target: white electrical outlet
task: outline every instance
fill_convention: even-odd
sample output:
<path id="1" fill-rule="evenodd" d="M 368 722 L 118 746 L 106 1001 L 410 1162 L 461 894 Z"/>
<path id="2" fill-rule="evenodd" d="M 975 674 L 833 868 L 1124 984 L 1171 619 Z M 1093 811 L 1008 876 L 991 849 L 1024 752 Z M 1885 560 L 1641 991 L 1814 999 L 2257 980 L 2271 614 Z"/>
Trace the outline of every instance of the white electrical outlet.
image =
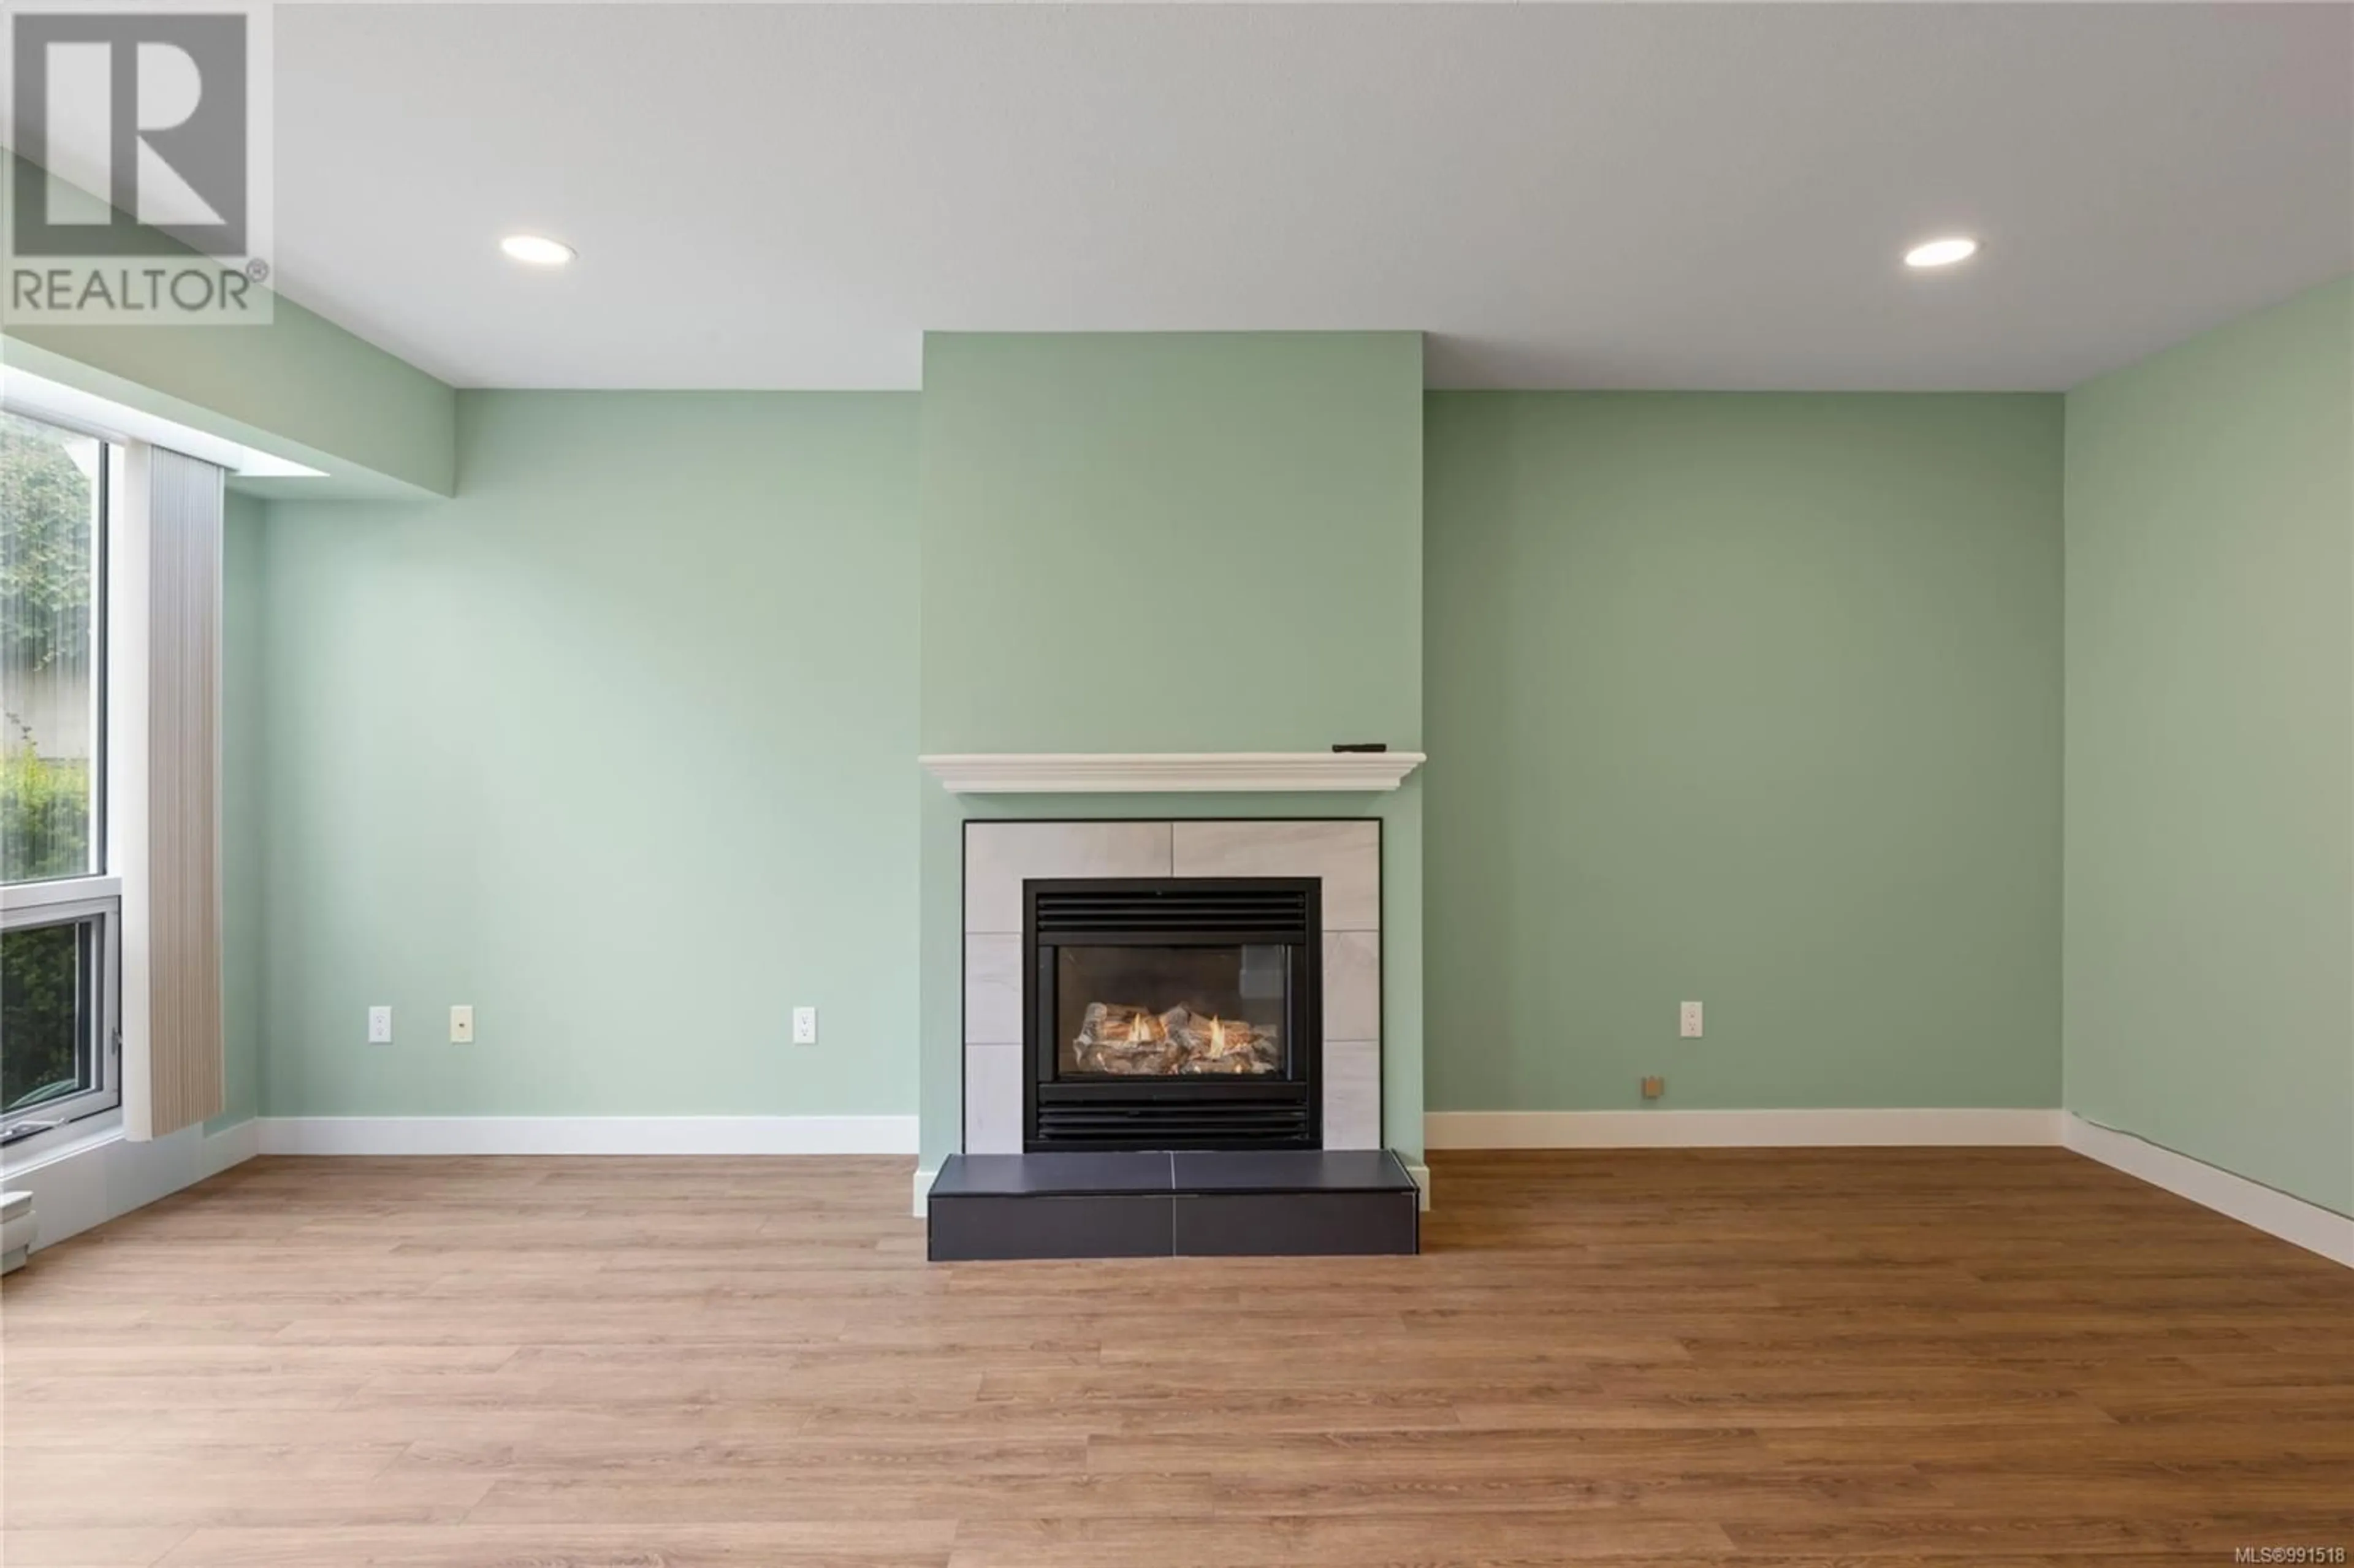
<path id="1" fill-rule="evenodd" d="M 450 1042 L 457 1044 L 472 1043 L 474 1037 L 473 1010 L 470 1004 L 452 1005 L 450 1011 Z"/>
<path id="2" fill-rule="evenodd" d="M 372 1005 L 367 1010 L 367 1041 L 371 1044 L 390 1044 L 393 1040 L 392 1008 L 387 1005 Z"/>
<path id="3" fill-rule="evenodd" d="M 1703 1032 L 1702 1004 L 1695 1000 L 1681 1003 L 1680 1019 L 1680 1033 L 1682 1038 L 1702 1038 Z"/>
<path id="4" fill-rule="evenodd" d="M 799 1005 L 792 1010 L 791 1036 L 794 1044 L 814 1044 L 818 1043 L 817 1008 Z"/>

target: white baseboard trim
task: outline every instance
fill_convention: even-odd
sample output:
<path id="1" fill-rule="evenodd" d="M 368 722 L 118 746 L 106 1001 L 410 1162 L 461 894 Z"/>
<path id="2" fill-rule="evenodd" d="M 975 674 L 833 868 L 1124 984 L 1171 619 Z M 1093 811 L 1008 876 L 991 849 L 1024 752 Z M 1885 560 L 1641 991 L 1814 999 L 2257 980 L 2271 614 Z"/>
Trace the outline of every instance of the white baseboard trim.
<path id="1" fill-rule="evenodd" d="M 1426 1148 L 1436 1150 L 1967 1146 L 2061 1146 L 2347 1266 L 2354 1267 L 2354 1220 L 2207 1163 L 2060 1110 L 1993 1108 L 1835 1109 L 1518 1112 L 1437 1112 L 1425 1115 Z"/>
<path id="2" fill-rule="evenodd" d="M 259 1124 L 260 1152 L 279 1155 L 795 1155 L 913 1154 L 918 1150 L 917 1120 L 914 1116 L 774 1116 L 769 1117 L 340 1117 L 263 1118 Z"/>
<path id="3" fill-rule="evenodd" d="M 1424 1117 L 1426 1149 L 1469 1150 L 1726 1147 L 2049 1146 L 2061 1142 L 2061 1110 L 2039 1108 L 1928 1108 L 1490 1112 L 1433 1112 Z"/>
<path id="4" fill-rule="evenodd" d="M 1423 1212 L 1428 1212 L 1432 1205 L 1430 1171 L 1426 1164 L 1409 1161 L 1403 1161 L 1408 1174 L 1416 1183 L 1418 1190 L 1418 1209 Z"/>
<path id="5" fill-rule="evenodd" d="M 2069 1150 L 2349 1267 L 2354 1267 L 2354 1219 L 2135 1136 L 2098 1125 L 2072 1114 L 2066 1117 L 2062 1139 Z"/>

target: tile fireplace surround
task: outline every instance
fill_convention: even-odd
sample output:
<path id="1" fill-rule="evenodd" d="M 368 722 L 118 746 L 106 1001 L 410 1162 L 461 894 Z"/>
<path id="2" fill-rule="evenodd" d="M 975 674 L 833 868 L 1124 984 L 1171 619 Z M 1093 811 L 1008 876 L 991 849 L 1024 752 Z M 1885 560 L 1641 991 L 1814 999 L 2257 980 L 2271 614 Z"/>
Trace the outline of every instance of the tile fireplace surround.
<path id="1" fill-rule="evenodd" d="M 964 827 L 963 1150 L 970 1154 L 1021 1153 L 1023 1140 L 1023 884 L 1026 877 L 1313 877 L 1321 881 L 1323 999 L 1323 1148 L 1371 1150 L 1381 1148 L 1381 822 L 1376 819 L 968 821 Z"/>

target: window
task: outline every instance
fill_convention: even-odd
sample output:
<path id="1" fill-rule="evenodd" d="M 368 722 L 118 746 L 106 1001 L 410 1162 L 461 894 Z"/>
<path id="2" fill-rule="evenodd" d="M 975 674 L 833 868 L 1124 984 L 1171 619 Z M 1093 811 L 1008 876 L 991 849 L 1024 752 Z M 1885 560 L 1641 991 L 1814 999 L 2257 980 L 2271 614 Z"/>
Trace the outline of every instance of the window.
<path id="1" fill-rule="evenodd" d="M 111 900 L 92 900 L 84 904 L 48 909 L 41 920 L 11 925 L 0 937 L 0 1038 L 5 1038 L 5 1054 L 0 1054 L 0 1098 L 11 1121 L 36 1120 L 43 1130 L 78 1100 L 104 1095 L 104 1104 L 79 1107 L 82 1111 L 110 1105 L 108 1064 L 113 1038 L 111 980 L 117 972 Z"/>
<path id="2" fill-rule="evenodd" d="M 111 450 L 95 437 L 0 413 L 0 1144 L 119 1104 L 116 1026 L 120 988 L 120 887 L 104 872 L 105 556 Z"/>

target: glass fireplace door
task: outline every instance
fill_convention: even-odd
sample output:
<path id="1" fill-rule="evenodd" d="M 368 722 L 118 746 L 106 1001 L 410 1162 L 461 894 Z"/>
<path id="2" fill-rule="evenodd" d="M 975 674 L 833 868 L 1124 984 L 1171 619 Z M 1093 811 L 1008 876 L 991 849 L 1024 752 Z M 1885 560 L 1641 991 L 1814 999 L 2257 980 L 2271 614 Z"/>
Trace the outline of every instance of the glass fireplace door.
<path id="1" fill-rule="evenodd" d="M 1055 949 L 1057 1077 L 1064 1080 L 1111 1077 L 1283 1075 L 1287 1068 L 1285 1030 L 1289 1010 L 1290 953 L 1283 944 L 1225 946 L 1067 945 Z"/>
<path id="2" fill-rule="evenodd" d="M 1320 884 L 1313 878 L 1031 878 L 1024 881 L 1024 1149 L 1030 1150 L 1315 1148 L 1320 1142 L 1321 994 Z"/>

